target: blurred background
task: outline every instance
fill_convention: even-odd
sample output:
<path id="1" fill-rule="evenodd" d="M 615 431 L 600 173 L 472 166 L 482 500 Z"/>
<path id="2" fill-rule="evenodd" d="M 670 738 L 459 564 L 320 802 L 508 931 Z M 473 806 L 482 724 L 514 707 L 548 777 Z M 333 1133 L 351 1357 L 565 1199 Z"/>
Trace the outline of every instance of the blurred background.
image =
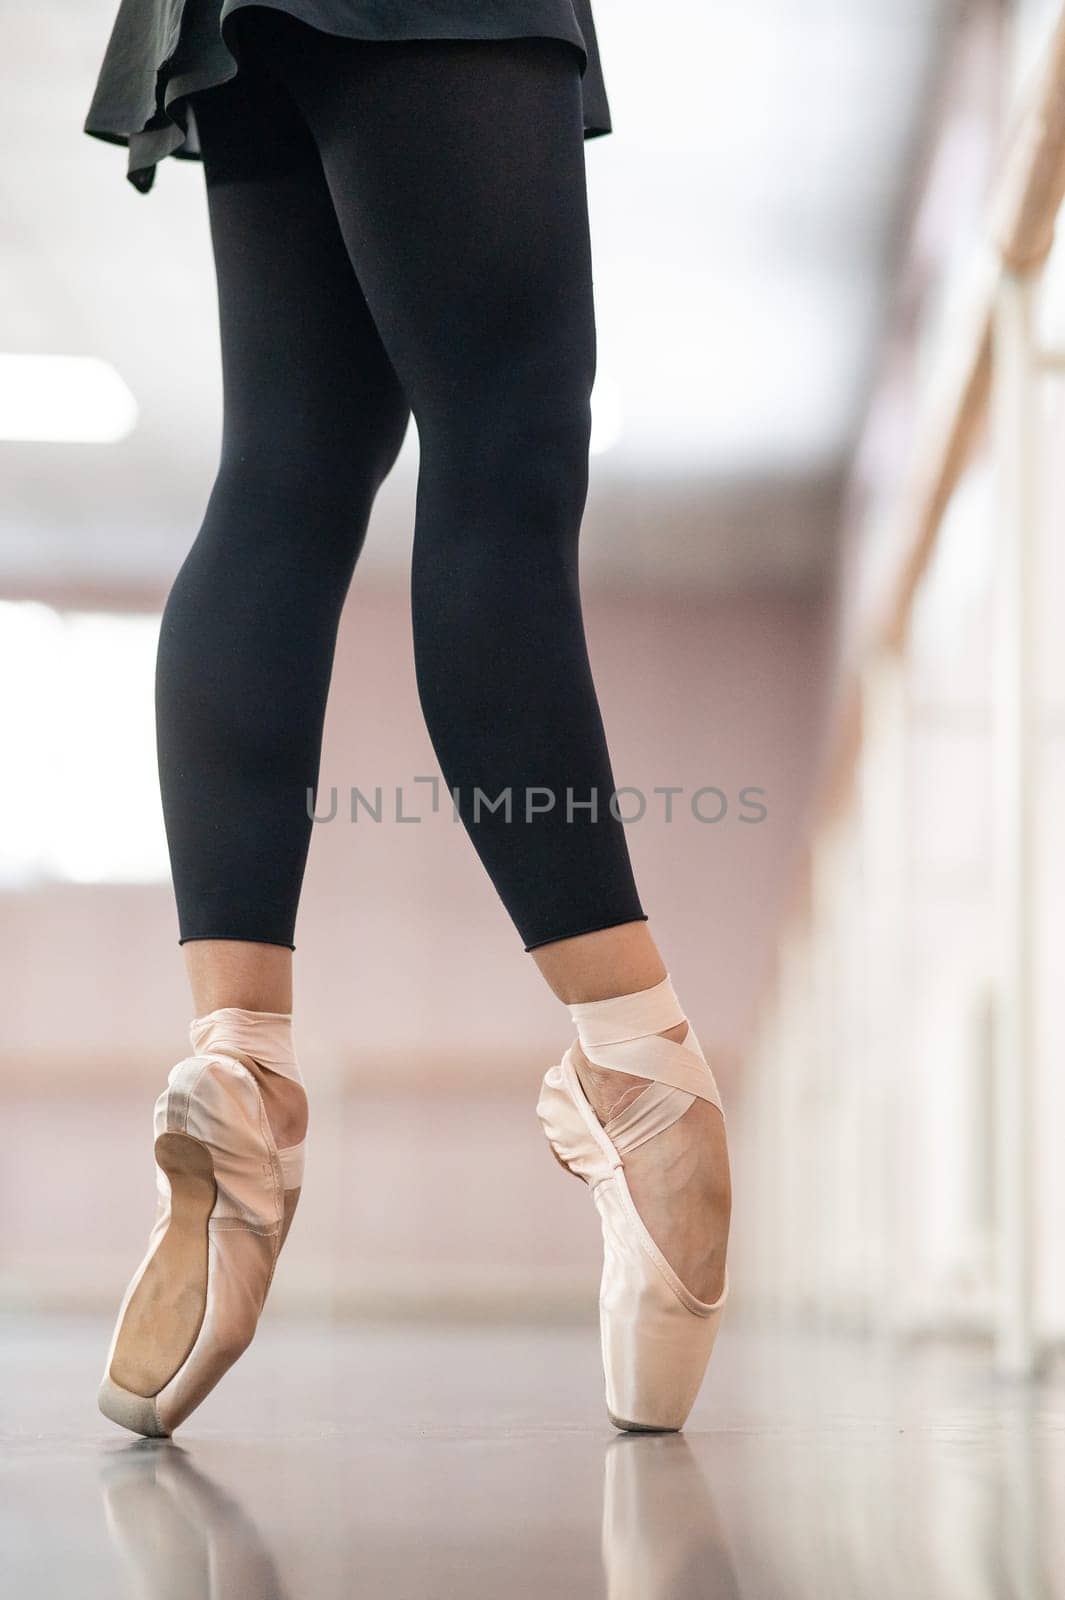
<path id="1" fill-rule="evenodd" d="M 636 0 L 603 0 L 596 13 L 616 133 L 587 147 L 601 347 L 583 568 L 589 635 L 620 784 L 683 790 L 670 823 L 655 799 L 629 832 L 643 897 L 675 981 L 720 1077 L 736 1139 L 735 1313 L 886 1338 L 977 1334 L 1002 1368 L 1027 1373 L 1065 1334 L 1065 1167 L 1058 1158 L 1065 1020 L 1062 978 L 1065 637 L 1055 614 L 1062 581 L 1055 321 L 1064 276 L 1049 249 L 1062 169 L 1054 80 L 1061 6 L 1052 0 L 672 0 L 653 29 Z M 151 675 L 160 608 L 204 510 L 216 463 L 221 409 L 216 317 L 201 168 L 168 161 L 147 198 L 124 181 L 125 154 L 79 132 L 114 10 L 109 0 L 2 1 L 4 292 L 0 300 L 0 656 L 5 693 L 0 800 L 0 1119 L 0 1308 L 110 1313 L 143 1247 L 153 1192 L 150 1110 L 189 1023 L 155 782 Z M 322 778 L 341 792 L 341 818 L 316 828 L 297 936 L 297 1036 L 312 1095 L 311 1175 L 272 1304 L 317 1319 L 378 1313 L 557 1321 L 592 1318 L 598 1242 L 583 1190 L 558 1181 L 533 1113 L 538 1078 L 569 1041 L 568 1018 L 539 982 L 461 830 L 444 813 L 397 824 L 391 797 L 436 771 L 414 692 L 407 590 L 418 454 L 415 428 L 379 500 L 341 629 Z M 342 820 L 350 788 L 385 795 L 384 820 Z M 765 820 L 741 821 L 742 789 L 763 790 Z"/>

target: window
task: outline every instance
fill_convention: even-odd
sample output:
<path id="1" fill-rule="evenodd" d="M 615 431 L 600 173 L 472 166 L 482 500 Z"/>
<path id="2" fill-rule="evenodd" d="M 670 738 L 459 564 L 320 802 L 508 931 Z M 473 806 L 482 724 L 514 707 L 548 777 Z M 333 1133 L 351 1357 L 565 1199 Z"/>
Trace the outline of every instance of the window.
<path id="1" fill-rule="evenodd" d="M 154 663 L 160 619 L 155 615 L 62 611 L 35 602 L 0 602 L 0 670 L 6 689 L 0 793 L 0 885 L 27 887 L 49 879 L 83 883 L 160 881 L 168 878 L 168 863 L 157 783 L 154 724 Z"/>

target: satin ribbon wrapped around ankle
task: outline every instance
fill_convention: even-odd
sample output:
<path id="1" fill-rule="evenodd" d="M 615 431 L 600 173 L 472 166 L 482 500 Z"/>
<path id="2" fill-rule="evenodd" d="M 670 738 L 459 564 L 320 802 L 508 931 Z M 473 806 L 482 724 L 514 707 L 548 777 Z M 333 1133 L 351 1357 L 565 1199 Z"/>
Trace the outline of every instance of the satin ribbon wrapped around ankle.
<path id="1" fill-rule="evenodd" d="M 235 1006 L 217 1009 L 193 1020 L 190 1025 L 189 1036 L 195 1053 L 203 1055 L 248 1055 L 265 1068 L 297 1082 L 302 1082 L 294 1051 L 291 1014 L 253 1011 Z"/>
<path id="2" fill-rule="evenodd" d="M 724 1111 L 713 1075 L 692 1030 L 682 1044 L 659 1036 L 666 1031 L 684 1024 L 687 1020 L 668 976 L 650 989 L 615 998 L 575 1004 L 569 1008 L 583 1053 L 593 1065 L 639 1078 L 654 1080 L 629 1106 L 603 1126 L 605 1132 L 621 1156 L 671 1127 L 699 1097 Z"/>
<path id="3" fill-rule="evenodd" d="M 193 1020 L 188 1034 L 196 1055 L 235 1059 L 246 1055 L 263 1068 L 302 1086 L 303 1081 L 294 1051 L 291 1014 L 255 1011 L 234 1006 L 217 1009 Z M 286 1191 L 299 1188 L 302 1182 L 306 1142 L 278 1149 Z"/>

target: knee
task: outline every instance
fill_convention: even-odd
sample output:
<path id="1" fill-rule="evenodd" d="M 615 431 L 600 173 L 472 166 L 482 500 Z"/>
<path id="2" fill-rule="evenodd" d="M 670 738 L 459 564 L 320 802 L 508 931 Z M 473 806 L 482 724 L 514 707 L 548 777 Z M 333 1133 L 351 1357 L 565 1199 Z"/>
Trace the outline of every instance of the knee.
<path id="1" fill-rule="evenodd" d="M 590 383 L 567 375 L 552 383 L 538 372 L 534 383 L 519 370 L 502 376 L 502 381 L 478 384 L 455 396 L 446 411 L 418 417 L 426 511 L 435 509 L 438 522 L 451 527 L 453 534 L 501 532 L 513 523 L 527 539 L 567 537 L 579 527 L 588 487 L 588 458 L 591 428 Z"/>
<path id="2" fill-rule="evenodd" d="M 404 401 L 359 410 L 310 408 L 286 417 L 280 426 L 265 411 L 252 415 L 226 414 L 218 478 L 220 487 L 296 513 L 316 505 L 353 515 L 368 514 L 373 498 L 398 457 L 409 421 L 409 410 Z"/>
<path id="3" fill-rule="evenodd" d="M 497 396 L 491 405 L 458 407 L 435 428 L 419 428 L 423 453 L 412 588 L 416 666 L 423 703 L 436 708 L 460 691 L 467 704 L 493 706 L 497 689 L 485 662 L 539 648 L 554 630 L 568 631 L 580 622 L 579 536 L 587 490 L 590 413 L 586 393 L 555 393 L 532 405 L 527 392 Z"/>

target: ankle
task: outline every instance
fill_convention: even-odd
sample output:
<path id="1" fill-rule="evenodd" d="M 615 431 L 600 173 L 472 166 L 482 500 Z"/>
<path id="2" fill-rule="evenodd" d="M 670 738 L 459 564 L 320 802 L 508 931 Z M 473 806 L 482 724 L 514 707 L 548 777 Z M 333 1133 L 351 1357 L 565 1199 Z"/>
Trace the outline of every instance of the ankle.
<path id="1" fill-rule="evenodd" d="M 306 1138 L 308 1122 L 308 1106 L 306 1093 L 301 1083 L 282 1076 L 244 1052 L 234 1052 L 234 1059 L 239 1060 L 256 1080 L 273 1137 L 278 1149 L 284 1149 L 301 1143 Z"/>
<path id="2" fill-rule="evenodd" d="M 194 1019 L 190 1027 L 190 1039 L 196 1053 L 217 1053 L 238 1061 L 256 1080 L 273 1137 L 278 1148 L 284 1149 L 301 1143 L 306 1136 L 308 1116 L 307 1100 L 294 1049 L 291 1013 L 259 1011 L 230 1005 Z"/>
<path id="3" fill-rule="evenodd" d="M 651 1083 L 652 1079 L 640 1078 L 595 1064 L 589 1060 L 578 1042 L 573 1046 L 578 1078 L 588 1100 L 600 1121 L 604 1124 L 627 1109 Z M 677 1043 L 683 1043 L 689 1032 L 689 1025 L 686 1021 L 657 1035 Z"/>

